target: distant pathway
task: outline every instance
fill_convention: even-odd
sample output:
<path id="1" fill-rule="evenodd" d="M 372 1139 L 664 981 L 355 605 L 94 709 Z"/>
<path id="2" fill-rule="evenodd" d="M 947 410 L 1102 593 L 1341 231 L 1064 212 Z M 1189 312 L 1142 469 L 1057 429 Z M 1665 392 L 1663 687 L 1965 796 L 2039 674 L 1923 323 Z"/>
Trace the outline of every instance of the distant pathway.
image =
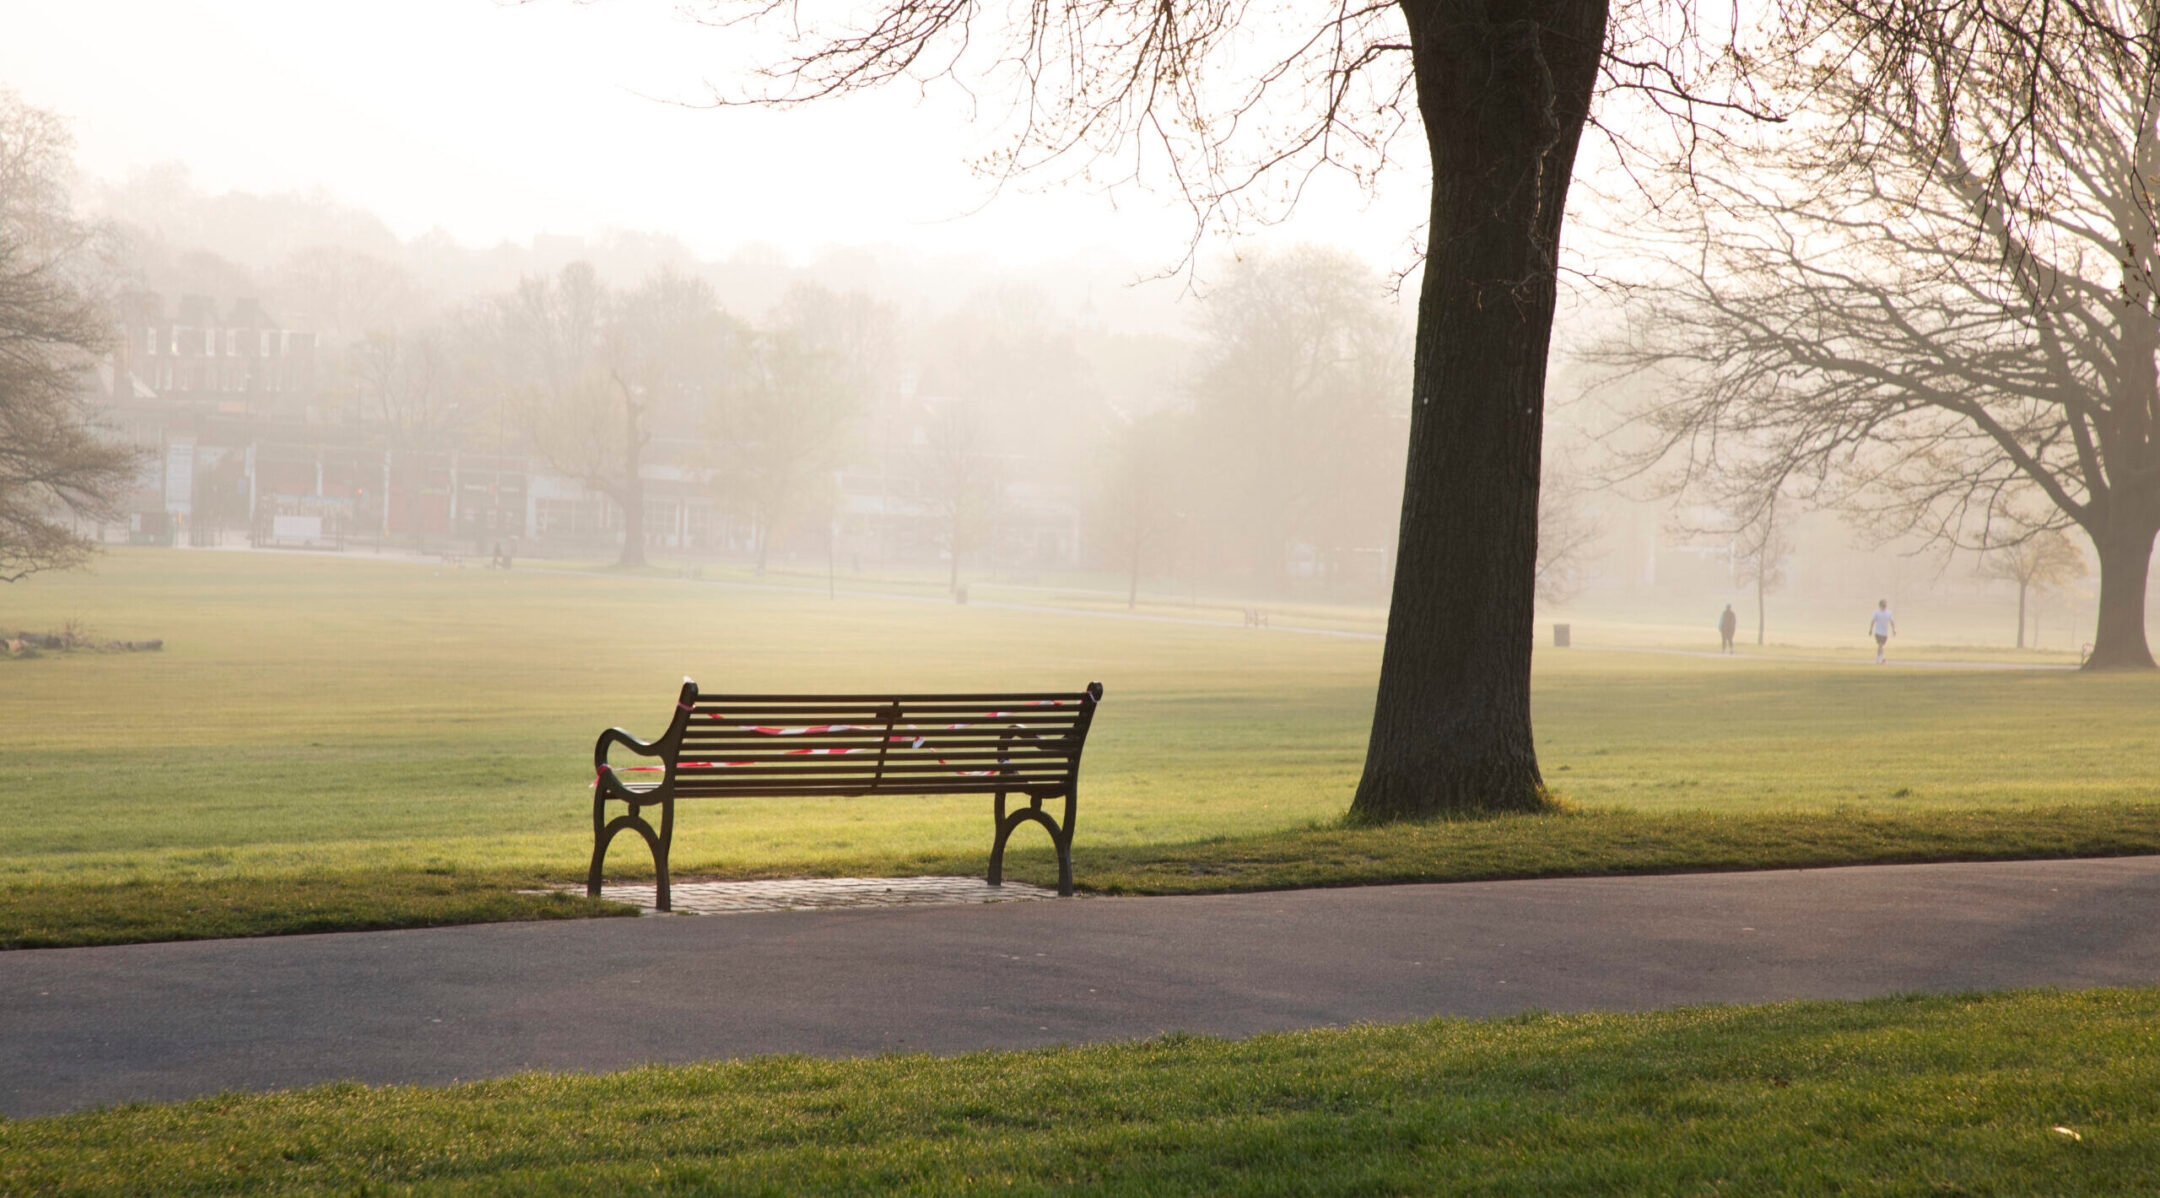
<path id="1" fill-rule="evenodd" d="M 1226 1035 L 1440 1015 L 1487 1016 L 1535 1008 L 1638 1010 L 1682 1004 L 2052 985 L 2155 984 L 2160 970 L 2160 858 L 1401 886 L 1187 898 L 1111 899 L 534 923 L 414 931 L 0 953 L 0 1111 L 15 1117 L 136 1099 L 167 1100 L 228 1089 L 276 1089 L 336 1080 L 439 1083 L 532 1069 L 593 1070 L 779 1052 L 831 1055 L 1000 1048 L 1137 1038 L 1175 1029 Z"/>
<path id="2" fill-rule="evenodd" d="M 2075 671 L 2080 667 L 2067 663 L 2049 663 L 1905 659 L 1893 656 L 1883 663 L 1875 663 L 1864 648 L 1856 648 L 1851 658 L 1753 652 L 1729 654 L 1705 650 L 1697 651 L 1670 649 L 1605 646 L 1578 646 L 1579 651 L 1625 653 L 1725 660 L 1740 662 L 1773 660 L 1826 666 L 1960 670 L 1969 671 Z"/>

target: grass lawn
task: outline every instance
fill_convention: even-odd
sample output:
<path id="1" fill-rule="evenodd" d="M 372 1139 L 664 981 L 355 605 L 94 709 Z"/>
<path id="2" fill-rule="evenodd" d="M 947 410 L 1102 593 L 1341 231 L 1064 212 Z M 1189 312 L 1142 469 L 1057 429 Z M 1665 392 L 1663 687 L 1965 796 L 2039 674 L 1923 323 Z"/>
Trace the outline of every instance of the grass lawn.
<path id="1" fill-rule="evenodd" d="M 1337 827 L 1356 780 L 1377 662 L 1377 641 L 1200 623 L 1127 620 L 1056 592 L 986 591 L 1011 605 L 777 590 L 587 571 L 446 569 L 348 556 L 119 549 L 90 572 L 36 577 L 0 591 L 0 628 L 44 630 L 73 620 L 105 639 L 165 639 L 165 652 L 0 660 L 0 946 L 60 944 L 594 913 L 595 905 L 507 893 L 538 881 L 578 879 L 589 848 L 589 745 L 603 725 L 657 733 L 685 672 L 710 689 L 903 690 L 1108 686 L 1086 759 L 1077 861 L 1080 883 L 1104 890 L 1171 890 L 1409 879 L 2160 850 L 2160 679 L 2007 671 L 1874 671 L 1836 662 L 1720 660 L 1581 650 L 1539 653 L 1536 720 L 1547 779 L 1576 809 L 1563 817 L 1372 831 Z M 678 877 L 908 871 L 977 872 L 988 850 L 988 804 L 964 799 L 685 803 L 675 846 Z M 1022 840 L 1015 876 L 1041 878 L 1049 857 Z M 650 874 L 627 839 L 610 866 Z"/>
<path id="2" fill-rule="evenodd" d="M 1549 1015 L 1304 1032 L 1236 1041 L 1177 1036 L 1145 1043 L 938 1058 L 905 1056 L 839 1061 L 775 1058 L 594 1076 L 539 1074 L 440 1089 L 346 1085 L 262 1096 L 233 1096 L 0 1123 L 0 1191 L 74 1194 L 352 1192 L 949 1193 L 953 1191 L 1297 1194 L 1448 1193 L 2152 1193 L 2160 1178 L 2160 992 L 2104 990 L 1699 1008 L 1643 1015 Z"/>

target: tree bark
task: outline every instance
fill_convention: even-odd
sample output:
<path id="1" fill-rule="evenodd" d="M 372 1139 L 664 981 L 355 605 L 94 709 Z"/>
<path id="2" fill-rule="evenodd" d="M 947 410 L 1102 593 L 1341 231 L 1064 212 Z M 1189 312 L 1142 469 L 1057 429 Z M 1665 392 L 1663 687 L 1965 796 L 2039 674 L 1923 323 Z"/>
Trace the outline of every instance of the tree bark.
<path id="1" fill-rule="evenodd" d="M 2152 669 L 2156 666 L 2149 647 L 2145 628 L 2147 587 L 2155 536 L 2160 533 L 2151 522 L 2117 520 L 2093 538 L 2099 561 L 2100 586 L 2099 609 L 2093 651 L 2084 664 L 2086 670 Z"/>
<path id="2" fill-rule="evenodd" d="M 1572 167 L 1598 69 L 1607 12 L 1605 0 L 1399 0 L 1410 27 L 1414 74 L 1435 179 L 1414 361 L 1410 444 L 1389 623 L 1367 756 L 1352 817 L 1373 822 L 1471 812 L 1542 809 L 1548 802 L 1535 756 L 1529 700 L 1544 384 L 1555 300 L 1557 248 Z"/>

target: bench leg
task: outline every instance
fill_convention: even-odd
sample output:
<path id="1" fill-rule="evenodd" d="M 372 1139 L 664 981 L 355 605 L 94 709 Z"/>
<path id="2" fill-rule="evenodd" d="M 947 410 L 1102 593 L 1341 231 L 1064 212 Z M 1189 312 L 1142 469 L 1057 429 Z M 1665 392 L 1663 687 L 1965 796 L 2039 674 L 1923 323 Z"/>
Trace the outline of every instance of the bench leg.
<path id="1" fill-rule="evenodd" d="M 1002 886 L 1002 856 L 1009 833 L 1006 817 L 1006 795 L 1001 792 L 994 796 L 994 841 L 986 881 L 989 886 Z"/>
<path id="2" fill-rule="evenodd" d="M 602 869 L 607 845 L 613 835 L 607 830 L 606 799 L 599 794 L 597 785 L 593 813 L 594 847 L 588 877 L 588 898 L 600 898 L 602 881 Z"/>
<path id="3" fill-rule="evenodd" d="M 1039 822 L 1051 835 L 1059 863 L 1059 895 L 1066 897 L 1073 896 L 1071 852 L 1072 834 L 1076 816 L 1076 796 L 1066 796 L 1063 826 L 1042 810 L 1042 799 L 1033 799 L 1028 807 L 1007 814 L 1005 795 L 996 795 L 994 810 L 996 830 L 987 878 L 988 885 L 1002 885 L 1002 858 L 1009 837 L 1022 823 Z"/>
<path id="4" fill-rule="evenodd" d="M 595 799 L 595 846 L 588 876 L 588 897 L 599 897 L 601 892 L 602 870 L 607 849 L 615 835 L 625 830 L 635 831 L 646 841 L 653 855 L 656 873 L 656 909 L 663 912 L 672 910 L 668 866 L 668 856 L 672 838 L 673 804 L 671 798 L 662 802 L 662 827 L 657 831 L 639 815 L 637 807 L 611 821 L 606 821 L 602 801 Z"/>
<path id="5" fill-rule="evenodd" d="M 673 800 L 671 796 L 662 802 L 661 826 L 658 838 L 652 841 L 656 873 L 656 910 L 663 912 L 672 911 L 669 860 L 672 838 L 673 812 Z"/>

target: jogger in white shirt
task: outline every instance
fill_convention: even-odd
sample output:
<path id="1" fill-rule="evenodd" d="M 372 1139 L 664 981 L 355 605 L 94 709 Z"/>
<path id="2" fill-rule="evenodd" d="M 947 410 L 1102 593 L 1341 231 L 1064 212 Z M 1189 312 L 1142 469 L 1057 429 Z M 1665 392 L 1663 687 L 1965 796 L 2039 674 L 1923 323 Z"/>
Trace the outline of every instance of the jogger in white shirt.
<path id="1" fill-rule="evenodd" d="M 1885 599 L 1879 601 L 1878 608 L 1871 616 L 1870 631 L 1877 643 L 1877 664 L 1884 664 L 1887 640 L 1895 633 L 1896 628 L 1894 619 Z"/>

